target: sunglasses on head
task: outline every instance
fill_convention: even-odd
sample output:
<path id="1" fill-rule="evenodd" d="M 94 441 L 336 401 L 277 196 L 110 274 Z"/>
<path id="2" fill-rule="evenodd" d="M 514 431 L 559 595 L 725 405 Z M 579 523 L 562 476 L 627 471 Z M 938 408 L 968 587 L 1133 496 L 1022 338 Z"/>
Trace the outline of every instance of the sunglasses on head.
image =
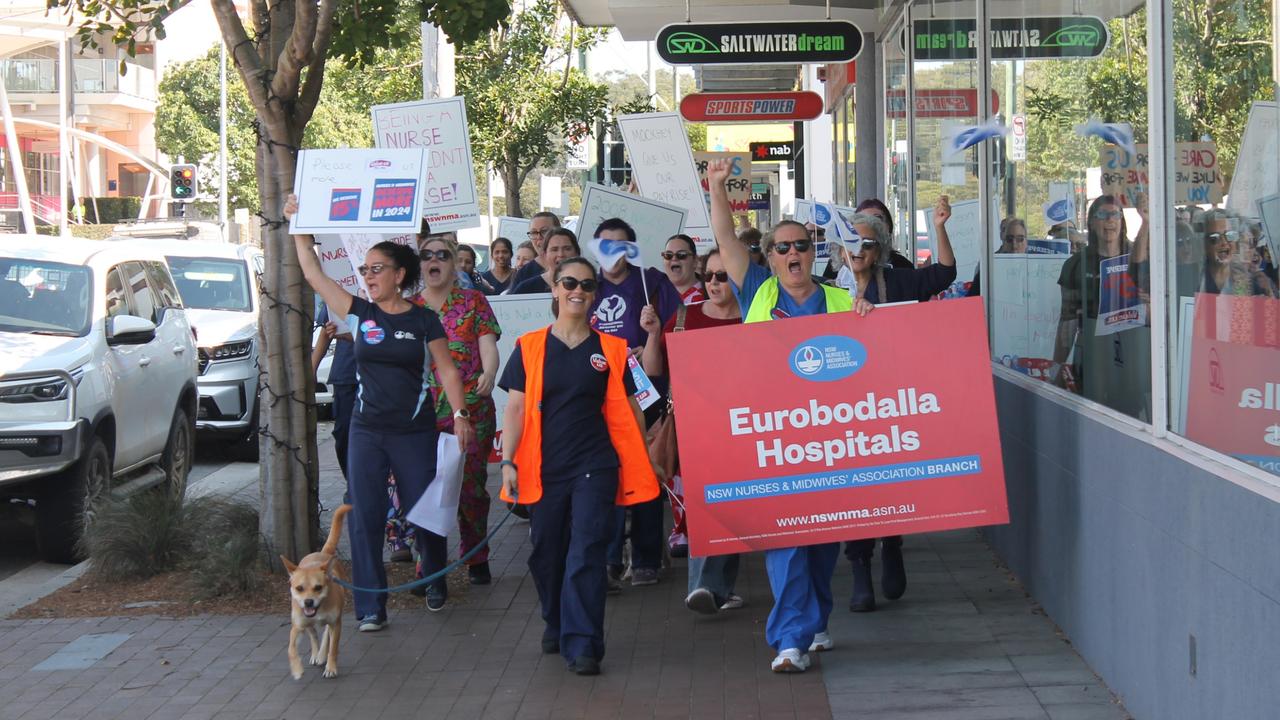
<path id="1" fill-rule="evenodd" d="M 669 261 L 674 259 L 681 260 L 686 260 L 694 255 L 689 251 L 681 250 L 679 251 L 664 251 L 660 254 L 662 258 Z"/>
<path id="2" fill-rule="evenodd" d="M 1099 210 L 1095 212 L 1094 217 L 1101 220 L 1107 220 L 1122 216 L 1122 211 L 1118 210 Z"/>
<path id="3" fill-rule="evenodd" d="M 780 255 L 784 255 L 788 254 L 793 246 L 798 253 L 805 253 L 811 250 L 813 246 L 813 241 L 807 240 L 798 240 L 790 242 L 776 242 L 773 247 L 775 252 Z"/>
<path id="4" fill-rule="evenodd" d="M 371 265 L 362 265 L 357 268 L 357 272 L 363 277 L 364 276 L 374 275 L 375 276 L 392 267 L 392 265 L 385 263 L 375 263 Z"/>
<path id="5" fill-rule="evenodd" d="M 430 261 L 434 259 L 438 259 L 443 262 L 449 262 L 453 257 L 451 250 L 445 249 L 434 250 L 428 249 L 424 249 L 419 252 L 419 257 L 421 261 L 426 262 Z"/>
<path id="6" fill-rule="evenodd" d="M 703 274 L 703 278 L 704 282 L 708 282 L 714 279 L 716 281 L 720 283 L 727 283 L 729 279 L 728 273 L 725 271 L 717 271 L 715 272 L 708 272 Z"/>
<path id="7" fill-rule="evenodd" d="M 573 291 L 579 288 L 588 293 L 594 293 L 598 288 L 599 284 L 597 280 L 591 278 L 580 280 L 573 277 L 563 277 L 555 282 L 567 291 Z"/>

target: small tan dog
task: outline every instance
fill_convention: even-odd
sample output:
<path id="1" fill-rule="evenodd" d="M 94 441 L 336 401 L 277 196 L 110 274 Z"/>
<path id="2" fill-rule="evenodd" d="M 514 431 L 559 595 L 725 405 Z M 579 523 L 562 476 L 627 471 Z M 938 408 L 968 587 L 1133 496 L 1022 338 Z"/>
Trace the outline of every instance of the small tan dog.
<path id="1" fill-rule="evenodd" d="M 311 649 L 310 664 L 315 665 L 325 664 L 324 678 L 336 677 L 338 648 L 341 632 L 345 595 L 342 588 L 332 581 L 331 575 L 347 580 L 345 572 L 337 561 L 336 554 L 344 516 L 352 509 L 350 504 L 342 504 L 334 513 L 328 538 L 320 551 L 307 555 L 296 565 L 281 555 L 281 560 L 290 574 L 290 591 L 292 599 L 291 626 L 288 653 L 292 677 L 296 680 L 302 678 L 303 668 L 297 646 L 299 635 L 305 631 L 309 635 Z M 323 627 L 323 635 L 318 635 L 317 626 Z"/>

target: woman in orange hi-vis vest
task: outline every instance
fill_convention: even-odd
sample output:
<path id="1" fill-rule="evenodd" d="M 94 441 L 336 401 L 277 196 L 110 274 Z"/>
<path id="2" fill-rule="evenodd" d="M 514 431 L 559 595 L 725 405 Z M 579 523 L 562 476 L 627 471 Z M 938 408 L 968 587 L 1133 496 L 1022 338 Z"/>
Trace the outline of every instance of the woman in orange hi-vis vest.
<path id="1" fill-rule="evenodd" d="M 530 506 L 532 551 L 528 562 L 538 592 L 545 624 L 541 647 L 546 654 L 561 653 L 572 672 L 582 675 L 597 675 L 604 652 L 604 619 L 607 584 L 606 553 L 613 529 L 614 505 L 630 505 L 655 499 L 659 491 L 658 479 L 649 458 L 643 432 L 644 420 L 634 396 L 635 388 L 627 363 L 628 349 L 624 340 L 592 330 L 589 311 L 598 286 L 594 268 L 581 257 L 562 261 L 554 271 L 553 304 L 557 320 L 549 327 L 521 335 L 498 384 L 509 394 L 502 427 L 502 499 Z"/>

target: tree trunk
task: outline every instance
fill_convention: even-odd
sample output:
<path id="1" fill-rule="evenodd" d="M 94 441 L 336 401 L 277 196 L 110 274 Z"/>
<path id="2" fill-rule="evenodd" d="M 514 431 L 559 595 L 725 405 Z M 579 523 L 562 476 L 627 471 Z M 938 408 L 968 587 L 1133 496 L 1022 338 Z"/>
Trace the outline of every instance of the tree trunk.
<path id="1" fill-rule="evenodd" d="M 313 294 L 302 275 L 287 224 L 273 224 L 283 217 L 283 200 L 292 191 L 297 158 L 289 148 L 300 146 L 303 128 L 276 128 L 287 136 L 270 145 L 270 124 L 260 119 L 260 128 L 264 136 L 257 149 L 257 170 L 264 227 L 263 240 L 266 270 L 263 275 L 260 332 L 266 360 L 261 402 L 260 529 L 266 543 L 268 561 L 275 567 L 281 554 L 295 561 L 319 548 L 319 505 L 314 378 L 310 370 L 311 331 L 314 319 Z"/>
<path id="2" fill-rule="evenodd" d="M 521 197 L 521 184 L 522 180 L 519 175 L 518 162 L 513 158 L 508 157 L 504 163 L 497 168 L 502 174 L 505 187 L 505 197 L 507 214 L 512 217 L 525 217 L 520 203 Z"/>

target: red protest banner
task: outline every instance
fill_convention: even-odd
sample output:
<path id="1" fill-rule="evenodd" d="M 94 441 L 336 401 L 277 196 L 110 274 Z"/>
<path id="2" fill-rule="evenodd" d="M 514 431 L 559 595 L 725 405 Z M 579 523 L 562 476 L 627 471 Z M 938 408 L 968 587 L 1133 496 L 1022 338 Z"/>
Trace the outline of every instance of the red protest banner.
<path id="1" fill-rule="evenodd" d="M 1196 297 L 1191 351 L 1186 430 L 1187 438 L 1273 472 L 1280 472 L 1280 300 L 1263 297 L 1245 297 L 1199 293 Z"/>
<path id="2" fill-rule="evenodd" d="M 1008 515 L 985 322 L 979 298 L 879 309 L 862 319 L 850 312 L 672 334 L 667 338 L 692 554 L 709 555 L 1006 523 Z"/>

